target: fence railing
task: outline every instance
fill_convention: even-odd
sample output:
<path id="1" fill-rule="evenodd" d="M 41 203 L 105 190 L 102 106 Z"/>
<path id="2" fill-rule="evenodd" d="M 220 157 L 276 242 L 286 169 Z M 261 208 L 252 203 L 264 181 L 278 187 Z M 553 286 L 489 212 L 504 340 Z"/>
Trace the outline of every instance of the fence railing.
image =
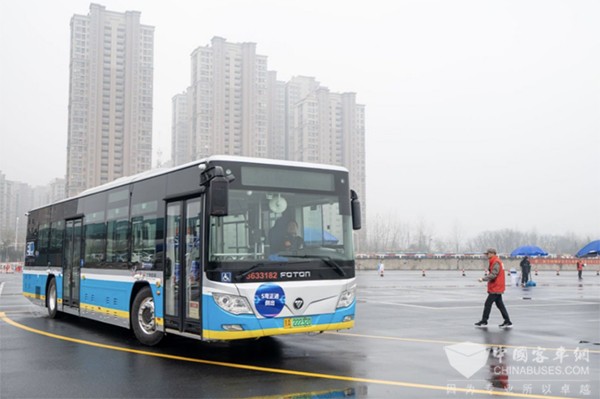
<path id="1" fill-rule="evenodd" d="M 22 273 L 23 269 L 23 262 L 3 262 L 5 263 L 0 263 L 0 273 L 5 274 L 18 273 Z"/>

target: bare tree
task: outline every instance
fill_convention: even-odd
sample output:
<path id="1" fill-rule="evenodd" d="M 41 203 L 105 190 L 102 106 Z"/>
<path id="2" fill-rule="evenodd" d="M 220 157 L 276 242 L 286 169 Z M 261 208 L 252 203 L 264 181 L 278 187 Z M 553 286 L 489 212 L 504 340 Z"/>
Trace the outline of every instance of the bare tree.
<path id="1" fill-rule="evenodd" d="M 572 232 L 562 236 L 544 235 L 540 235 L 535 231 L 527 233 L 509 229 L 495 231 L 488 231 L 478 234 L 466 244 L 470 251 L 479 251 L 491 246 L 496 247 L 502 253 L 509 253 L 520 246 L 527 245 L 534 245 L 538 246 L 551 254 L 562 255 L 572 255 L 590 240 L 575 236 Z"/>
<path id="2" fill-rule="evenodd" d="M 376 215 L 374 219 L 369 223 L 369 236 L 367 242 L 367 251 L 372 252 L 388 252 L 401 250 L 405 248 L 410 237 L 410 228 L 408 224 L 400 221 L 393 215 Z"/>
<path id="3" fill-rule="evenodd" d="M 466 252 L 480 252 L 489 247 L 496 247 L 500 253 L 508 254 L 518 247 L 525 245 L 537 245 L 551 254 L 564 255 L 574 255 L 579 249 L 593 239 L 589 237 L 580 237 L 571 232 L 563 235 L 548 235 L 540 234 L 536 231 L 524 232 L 514 229 L 503 229 L 492 231 L 484 231 L 467 240 L 460 224 L 455 222 L 448 237 L 446 238 L 436 236 L 434 226 L 423 218 L 413 225 L 400 219 L 394 215 L 384 214 L 386 215 L 377 215 L 369 222 L 369 235 L 366 250 L 370 252 L 387 252 L 408 251 L 429 252 L 433 251 L 461 253 Z"/>
<path id="4" fill-rule="evenodd" d="M 463 229 L 459 222 L 455 221 L 452 227 L 451 231 L 451 235 L 449 244 L 452 252 L 456 253 L 460 253 L 464 250 L 462 250 L 464 235 Z"/>
<path id="5" fill-rule="evenodd" d="M 15 247 L 15 230 L 7 228 L 2 230 L 0 234 L 0 261 L 16 261 L 23 260 L 20 257 L 20 249 Z"/>
<path id="6" fill-rule="evenodd" d="M 390 245 L 390 220 L 385 218 L 380 215 L 376 215 L 374 219 L 370 222 L 369 235 L 367 242 L 367 249 L 372 252 L 382 252 L 387 251 Z"/>
<path id="7" fill-rule="evenodd" d="M 427 222 L 424 218 L 420 218 L 417 224 L 414 237 L 414 241 L 410 244 L 410 249 L 412 250 L 424 252 L 430 252 L 432 245 L 434 237 L 434 230 L 432 225 Z"/>

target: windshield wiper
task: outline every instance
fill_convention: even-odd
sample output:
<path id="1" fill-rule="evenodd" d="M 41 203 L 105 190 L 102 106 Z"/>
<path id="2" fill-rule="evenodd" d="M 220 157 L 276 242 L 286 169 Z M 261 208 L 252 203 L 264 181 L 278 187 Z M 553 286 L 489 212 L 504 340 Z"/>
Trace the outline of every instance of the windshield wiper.
<path id="1" fill-rule="evenodd" d="M 316 258 L 321 260 L 328 266 L 332 268 L 338 272 L 342 277 L 346 277 L 346 274 L 342 267 L 338 264 L 329 256 L 305 254 L 300 255 L 298 254 L 294 254 L 282 253 L 281 255 L 286 257 L 305 258 Z"/>

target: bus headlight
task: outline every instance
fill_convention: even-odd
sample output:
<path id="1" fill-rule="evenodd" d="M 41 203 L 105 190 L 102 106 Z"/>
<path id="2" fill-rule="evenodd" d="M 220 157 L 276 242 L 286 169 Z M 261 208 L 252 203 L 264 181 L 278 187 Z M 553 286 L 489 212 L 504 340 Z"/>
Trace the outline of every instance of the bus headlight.
<path id="1" fill-rule="evenodd" d="M 354 301 L 355 299 L 355 286 L 354 286 L 349 289 L 341 293 L 340 297 L 338 301 L 337 308 L 341 308 L 350 306 Z"/>
<path id="2" fill-rule="evenodd" d="M 246 298 L 240 296 L 228 294 L 213 293 L 213 298 L 217 305 L 224 310 L 230 313 L 238 315 L 241 314 L 251 314 L 253 313 L 249 304 Z"/>

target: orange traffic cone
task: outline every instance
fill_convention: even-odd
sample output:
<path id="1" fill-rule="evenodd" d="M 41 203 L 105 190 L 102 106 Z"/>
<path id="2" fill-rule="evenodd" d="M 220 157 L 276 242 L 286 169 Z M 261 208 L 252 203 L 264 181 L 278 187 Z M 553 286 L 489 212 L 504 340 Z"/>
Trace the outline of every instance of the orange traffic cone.
<path id="1" fill-rule="evenodd" d="M 462 276 L 466 276 L 464 268 L 462 270 Z"/>
<path id="2" fill-rule="evenodd" d="M 560 274 L 560 269 L 557 269 L 556 271 L 556 275 L 559 276 Z"/>
<path id="3" fill-rule="evenodd" d="M 426 277 L 425 269 L 423 269 L 422 272 L 422 276 L 425 277 Z"/>
<path id="4" fill-rule="evenodd" d="M 536 267 L 535 272 L 536 277 L 538 274 L 538 270 Z"/>

